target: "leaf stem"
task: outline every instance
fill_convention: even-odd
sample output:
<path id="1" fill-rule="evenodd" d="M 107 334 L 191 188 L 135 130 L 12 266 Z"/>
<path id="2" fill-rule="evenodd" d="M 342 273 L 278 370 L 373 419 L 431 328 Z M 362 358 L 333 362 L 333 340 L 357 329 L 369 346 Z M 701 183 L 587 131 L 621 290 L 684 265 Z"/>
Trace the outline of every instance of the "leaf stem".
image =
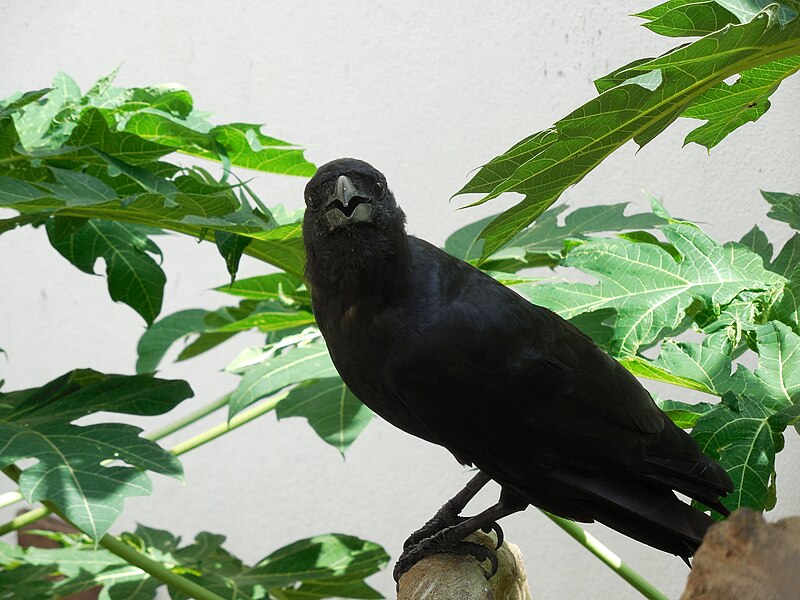
<path id="1" fill-rule="evenodd" d="M 626 581 L 644 596 L 651 600 L 670 600 L 664 594 L 625 563 L 620 558 L 597 539 L 574 522 L 554 515 L 542 510 L 543 513 Z"/>
<path id="2" fill-rule="evenodd" d="M 180 591 L 197 600 L 225 600 L 225 599 L 182 576 L 173 572 L 162 564 L 146 556 L 113 536 L 106 534 L 98 541 L 99 545 L 131 564 L 143 570 L 172 588 Z M 21 470 L 13 464 L 2 469 L 3 473 L 18 483 Z M 43 502 L 45 508 L 56 514 L 64 521 L 74 526 L 56 507 L 49 502 Z"/>
<path id="3" fill-rule="evenodd" d="M 177 456 L 196 448 L 217 438 L 237 428 L 274 409 L 277 405 L 288 393 L 288 391 L 284 391 L 273 396 L 264 402 L 238 414 L 229 420 L 218 425 L 173 447 L 170 451 Z"/>
<path id="4" fill-rule="evenodd" d="M 17 530 L 49 515 L 52 511 L 46 507 L 39 507 L 30 510 L 12 519 L 4 524 L 0 525 L 0 536 L 4 535 L 7 533 Z"/>
<path id="5" fill-rule="evenodd" d="M 157 441 L 177 431 L 194 423 L 218 410 L 228 404 L 230 397 L 230 393 L 226 395 L 170 424 L 142 436 L 152 441 Z"/>
<path id="6" fill-rule="evenodd" d="M 24 499 L 23 495 L 18 491 L 12 491 L 0 495 L 0 508 L 4 508 L 11 505 L 21 501 Z"/>

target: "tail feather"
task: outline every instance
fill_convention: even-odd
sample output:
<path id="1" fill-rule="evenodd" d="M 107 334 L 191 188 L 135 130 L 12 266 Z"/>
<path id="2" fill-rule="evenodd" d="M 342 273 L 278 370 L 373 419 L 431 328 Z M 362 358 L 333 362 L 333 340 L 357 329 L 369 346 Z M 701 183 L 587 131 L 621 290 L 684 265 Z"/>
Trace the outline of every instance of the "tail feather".
<path id="1" fill-rule="evenodd" d="M 676 555 L 688 560 L 700 545 L 707 531 L 715 522 L 710 516 L 681 501 L 670 489 L 654 486 L 650 483 L 627 479 L 607 477 L 601 478 L 573 473 L 559 473 L 559 479 L 584 493 L 586 502 L 591 506 L 591 511 L 596 520 L 628 536 L 656 548 Z"/>

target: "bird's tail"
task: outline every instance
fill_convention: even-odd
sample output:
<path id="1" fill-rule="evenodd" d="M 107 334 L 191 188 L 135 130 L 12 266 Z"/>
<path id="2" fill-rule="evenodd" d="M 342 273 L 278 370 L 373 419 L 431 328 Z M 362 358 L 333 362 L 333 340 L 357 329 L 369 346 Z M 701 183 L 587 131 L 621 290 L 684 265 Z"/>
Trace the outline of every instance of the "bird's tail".
<path id="1" fill-rule="evenodd" d="M 598 521 L 630 537 L 663 551 L 679 556 L 688 562 L 700 545 L 709 527 L 715 523 L 713 518 L 679 499 L 670 488 L 655 486 L 651 483 L 623 478 L 611 477 L 599 477 L 574 473 L 559 473 L 560 483 L 567 485 L 581 497 L 576 500 Z"/>

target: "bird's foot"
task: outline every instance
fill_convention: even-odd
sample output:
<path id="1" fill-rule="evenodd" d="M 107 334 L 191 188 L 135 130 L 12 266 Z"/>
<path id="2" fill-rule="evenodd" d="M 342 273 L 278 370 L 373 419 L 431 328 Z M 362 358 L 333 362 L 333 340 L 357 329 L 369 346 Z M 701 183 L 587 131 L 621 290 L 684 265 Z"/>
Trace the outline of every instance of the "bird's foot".
<path id="1" fill-rule="evenodd" d="M 430 520 L 422 527 L 410 535 L 405 541 L 403 545 L 403 550 L 405 551 L 449 527 L 466 521 L 468 517 L 453 515 L 446 515 L 437 514 L 437 516 Z M 494 530 L 497 540 L 494 550 L 499 550 L 503 543 L 504 539 L 504 534 L 502 529 L 497 522 L 492 522 L 481 528 L 481 531 L 488 534 Z"/>
<path id="2" fill-rule="evenodd" d="M 471 555 L 481 563 L 490 561 L 490 570 L 484 570 L 484 576 L 489 580 L 498 570 L 498 561 L 494 551 L 481 544 L 467 541 L 454 541 L 449 540 L 445 530 L 440 532 L 422 540 L 410 547 L 406 547 L 395 565 L 393 573 L 395 581 L 399 582 L 401 576 L 410 569 L 418 562 L 431 555 L 441 553 L 451 553 L 464 556 Z M 500 547 L 502 531 L 497 525 L 499 543 L 496 548 Z M 490 531 L 496 527 L 486 526 Z"/>

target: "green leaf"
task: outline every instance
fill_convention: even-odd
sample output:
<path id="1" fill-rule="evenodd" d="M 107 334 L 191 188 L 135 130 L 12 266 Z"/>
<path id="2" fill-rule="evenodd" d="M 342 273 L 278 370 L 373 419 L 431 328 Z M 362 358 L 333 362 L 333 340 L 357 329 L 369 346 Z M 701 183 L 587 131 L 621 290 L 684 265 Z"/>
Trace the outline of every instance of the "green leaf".
<path id="1" fill-rule="evenodd" d="M 228 184 L 227 168 L 234 165 L 296 175 L 312 175 L 315 167 L 304 159 L 300 148 L 260 133 L 260 126 L 245 124 L 214 125 L 193 108 L 190 94 L 175 85 L 123 89 L 111 87 L 114 72 L 83 95 L 72 80 L 61 74 L 43 97 L 37 92 L 11 98 L 1 106 L 14 107 L 14 117 L 0 117 L 0 207 L 15 209 L 22 214 L 15 219 L 4 219 L 0 225 L 0 233 L 18 225 L 41 222 L 51 215 L 89 219 L 101 219 L 168 229 L 206 240 L 208 231 L 219 232 L 220 239 L 236 241 L 231 244 L 223 243 L 223 255 L 232 271 L 244 247 L 244 252 L 302 278 L 305 257 L 299 222 L 278 225 L 244 183 Z M 200 167 L 181 168 L 162 159 L 175 151 L 220 161 L 226 170 L 222 181 L 217 181 Z M 178 127 L 180 135 L 159 136 L 147 122 Z M 245 190 L 257 207 L 244 197 Z"/>
<path id="2" fill-rule="evenodd" d="M 660 381 L 703 392 L 713 394 L 713 391 L 708 388 L 703 384 L 692 379 L 672 372 L 663 367 L 659 366 L 653 362 L 639 356 L 628 356 L 619 359 L 619 362 L 634 375 L 656 381 Z"/>
<path id="3" fill-rule="evenodd" d="M 777 7 L 777 16 L 781 24 L 785 24 L 794 19 L 798 14 L 796 10 L 789 6 L 788 7 L 786 2 L 780 3 L 769 0 L 716 0 L 718 4 L 724 7 L 736 16 L 741 23 L 746 23 L 752 20 L 762 11 L 767 7 L 771 5 Z"/>
<path id="4" fill-rule="evenodd" d="M 800 269 L 795 269 L 786 285 L 783 289 L 780 296 L 770 308 L 768 315 L 771 320 L 779 321 L 795 330 L 796 333 L 800 333 Z"/>
<path id="5" fill-rule="evenodd" d="M 704 402 L 693 404 L 671 400 L 657 400 L 656 402 L 660 409 L 664 411 L 677 426 L 684 429 L 690 429 L 694 427 L 700 419 L 715 409 L 715 405 Z"/>
<path id="6" fill-rule="evenodd" d="M 650 228 L 663 223 L 663 219 L 651 213 L 641 213 L 628 216 L 624 214 L 627 203 L 585 207 L 574 210 L 566 216 L 563 226 L 558 223 L 558 217 L 569 207 L 561 206 L 547 211 L 529 227 L 518 234 L 508 243 L 508 249 L 520 248 L 524 259 L 519 266 L 538 266 L 546 264 L 556 264 L 561 258 L 567 241 L 588 240 L 587 234 L 605 232 Z M 483 241 L 479 239 L 479 234 L 492 217 L 489 217 L 460 229 L 450 236 L 445 243 L 445 251 L 464 260 L 476 262 L 480 259 Z M 498 260 L 500 253 L 495 253 L 483 262 Z"/>
<path id="7" fill-rule="evenodd" d="M 36 464 L 23 469 L 19 482 L 20 490 L 29 502 L 48 500 L 54 502 L 76 526 L 96 540 L 103 535 L 120 514 L 125 498 L 150 494 L 151 484 L 145 469 L 176 477 L 182 477 L 181 465 L 174 456 L 154 443 L 139 436 L 141 429 L 129 425 L 110 423 L 82 426 L 70 424 L 75 419 L 101 410 L 141 415 L 163 414 L 193 394 L 186 382 L 160 380 L 145 376 L 104 375 L 90 370 L 78 370 L 64 375 L 40 388 L 0 394 L 0 465 L 4 467 L 26 458 L 36 458 Z M 106 464 L 106 461 L 123 461 L 124 465 Z"/>
<path id="8" fill-rule="evenodd" d="M 242 380 L 231 396 L 229 411 L 229 419 L 248 406 L 291 385 L 314 379 L 336 376 L 336 372 L 324 342 L 314 341 L 301 346 L 293 347 L 276 354 L 276 346 L 268 346 L 262 351 L 254 355 L 248 354 L 247 364 L 242 365 L 235 361 L 233 365 L 229 365 L 226 370 L 242 375 Z"/>
<path id="9" fill-rule="evenodd" d="M 765 266 L 771 265 L 773 253 L 773 247 L 766 235 L 756 224 L 739 242 L 761 257 Z"/>
<path id="10" fill-rule="evenodd" d="M 226 285 L 215 288 L 217 291 L 254 300 L 270 300 L 281 301 L 285 303 L 296 302 L 304 306 L 310 306 L 310 297 L 307 290 L 300 279 L 285 273 L 274 273 L 268 275 L 264 275 L 238 280 Z"/>
<path id="11" fill-rule="evenodd" d="M 800 194 L 794 194 L 775 192 L 769 192 L 761 190 L 761 193 L 764 198 L 771 206 L 768 216 L 770 218 L 788 223 L 793 229 L 800 230 Z"/>
<path id="12" fill-rule="evenodd" d="M 777 321 L 771 321 L 756 329 L 756 340 L 759 357 L 758 368 L 753 372 L 739 364 L 731 389 L 739 395 L 746 395 L 772 411 L 783 409 L 795 403 L 800 392 L 800 336 L 792 331 L 787 325 Z"/>
<path id="13" fill-rule="evenodd" d="M 217 230 L 215 233 L 215 242 L 220 253 L 225 261 L 227 269 L 231 277 L 231 283 L 235 280 L 236 274 L 238 270 L 240 260 L 243 253 L 252 240 L 249 238 L 228 232 Z"/>
<path id="14" fill-rule="evenodd" d="M 787 278 L 791 277 L 792 274 L 800 263 L 800 234 L 795 233 L 785 244 L 773 262 L 768 268 L 772 271 L 777 273 Z"/>
<path id="15" fill-rule="evenodd" d="M 313 314 L 307 311 L 286 309 L 280 305 L 272 304 L 271 308 L 260 308 L 248 317 L 213 328 L 207 326 L 206 331 L 214 333 L 237 332 L 256 328 L 264 332 L 283 330 L 296 328 L 314 324 L 315 322 Z"/>
<path id="16" fill-rule="evenodd" d="M 613 353 L 623 356 L 634 355 L 640 347 L 649 345 L 665 335 L 685 329 L 687 312 L 696 302 L 713 307 L 727 304 L 743 291 L 753 289 L 754 284 L 764 290 L 783 285 L 783 278 L 765 270 L 760 257 L 741 245 L 728 243 L 722 246 L 707 236 L 694 224 L 674 222 L 660 227 L 668 241 L 682 257 L 678 262 L 660 246 L 623 239 L 592 239 L 573 248 L 563 261 L 564 265 L 578 268 L 598 278 L 600 283 L 522 284 L 513 288 L 535 303 L 548 307 L 567 319 L 586 313 L 607 309 L 615 310 Z"/>
<path id="17" fill-rule="evenodd" d="M 37 101 L 52 91 L 52 88 L 46 88 L 44 89 L 15 94 L 10 97 L 0 101 L 0 119 L 11 116 L 18 112 L 24 107 L 29 104 Z"/>
<path id="18" fill-rule="evenodd" d="M 160 252 L 153 242 L 136 227 L 120 223 L 92 219 L 75 225 L 74 219 L 66 225 L 58 217 L 47 222 L 48 236 L 53 247 L 68 260 L 84 272 L 95 274 L 94 265 L 99 257 L 105 260 L 109 292 L 113 300 L 122 302 L 130 306 L 144 318 L 150 325 L 160 312 L 166 277 L 157 263 L 149 256 L 147 252 Z M 70 230 L 64 231 L 65 226 Z"/>
<path id="19" fill-rule="evenodd" d="M 310 381 L 296 387 L 277 406 L 277 415 L 279 419 L 290 417 L 305 417 L 311 426 L 322 439 L 336 448 L 343 454 L 371 420 L 372 412 L 355 397 L 339 377 L 327 377 Z"/>
<path id="20" fill-rule="evenodd" d="M 185 121 L 177 119 L 172 115 L 150 111 L 133 115 L 126 123 L 125 130 L 142 138 L 178 148 L 184 153 L 214 160 L 221 156 L 232 165 L 261 171 L 308 177 L 312 176 L 316 169 L 313 164 L 304 159 L 303 150 L 283 141 L 265 135 L 260 132 L 260 125 L 237 123 L 212 127 L 204 120 L 196 116 Z"/>
<path id="21" fill-rule="evenodd" d="M 534 220 L 569 187 L 575 184 L 617 148 L 633 138 L 641 147 L 659 134 L 701 95 L 730 76 L 778 60 L 800 54 L 800 18 L 781 26 L 777 6 L 771 4 L 749 22 L 738 25 L 729 25 L 655 59 L 631 63 L 613 78 L 620 83 L 603 91 L 599 96 L 557 122 L 554 127 L 529 137 L 483 167 L 457 194 L 480 193 L 485 195 L 476 204 L 487 201 L 508 191 L 525 195 L 521 202 L 492 220 L 481 233 L 484 244 L 480 260 L 485 260 Z"/>
<path id="22" fill-rule="evenodd" d="M 136 365 L 136 373 L 147 373 L 155 371 L 163 357 L 174 342 L 190 334 L 203 330 L 205 326 L 205 318 L 209 311 L 198 309 L 189 309 L 174 313 L 150 325 L 139 341 L 137 347 L 138 358 Z"/>
<path id="23" fill-rule="evenodd" d="M 713 0 L 701 1 L 671 0 L 634 16 L 649 20 L 643 26 L 658 34 L 673 37 L 682 37 L 703 36 L 718 30 L 730 24 L 740 23 L 733 13 L 723 7 L 720 3 Z"/>
<path id="24" fill-rule="evenodd" d="M 250 600 L 270 598 L 343 598 L 376 599 L 383 598 L 363 580 L 385 566 L 389 558 L 379 545 L 351 536 L 340 534 L 321 535 L 299 541 L 278 550 L 251 567 L 223 548 L 225 536 L 200 532 L 192 544 L 182 545 L 181 539 L 168 532 L 139 525 L 134 533 L 122 533 L 121 540 L 142 553 L 223 597 Z M 31 548 L 26 551 L 0 543 L 0 557 L 7 556 L 5 563 L 14 568 L 0 572 L 0 585 L 7 573 L 14 573 L 15 594 L 7 597 L 43 598 L 60 597 L 97 586 L 103 587 L 100 598 L 135 600 L 151 600 L 163 583 L 111 553 L 84 543 L 64 548 L 47 549 Z M 176 600 L 187 598 L 181 591 L 169 588 L 170 597 Z M 44 575 L 61 575 L 58 581 L 44 581 Z"/>
<path id="25" fill-rule="evenodd" d="M 340 581 L 346 584 L 352 583 L 352 579 L 362 579 L 376 572 L 386 564 L 388 557 L 381 547 L 371 542 L 367 542 L 356 537 L 339 534 L 331 534 L 317 536 L 293 543 L 271 554 L 257 563 L 245 578 L 256 579 L 266 588 L 284 588 L 298 581 L 321 583 L 326 580 Z"/>
<path id="26" fill-rule="evenodd" d="M 660 367 L 671 373 L 678 374 L 684 378 L 688 378 L 699 383 L 708 391 L 718 396 L 722 396 L 730 388 L 731 372 L 731 356 L 712 348 L 699 344 L 666 340 L 661 346 L 661 351 L 657 359 L 653 363 L 656 367 Z"/>
<path id="27" fill-rule="evenodd" d="M 721 500 L 729 510 L 746 507 L 758 510 L 770 509 L 774 504 L 775 455 L 783 446 L 782 429 L 771 427 L 769 419 L 772 413 L 759 403 L 745 397 L 740 397 L 735 401 L 730 399 L 700 418 L 692 431 L 692 435 L 705 454 L 718 461 L 734 481 L 734 491 Z"/>
<path id="28" fill-rule="evenodd" d="M 800 55 L 777 60 L 742 72 L 738 80 L 732 84 L 721 82 L 693 101 L 691 105 L 682 113 L 683 117 L 706 120 L 707 123 L 690 132 L 685 139 L 685 143 L 693 142 L 703 146 L 710 150 L 736 129 L 749 122 L 755 121 L 763 115 L 770 107 L 769 97 L 776 91 L 782 81 L 800 69 Z"/>

